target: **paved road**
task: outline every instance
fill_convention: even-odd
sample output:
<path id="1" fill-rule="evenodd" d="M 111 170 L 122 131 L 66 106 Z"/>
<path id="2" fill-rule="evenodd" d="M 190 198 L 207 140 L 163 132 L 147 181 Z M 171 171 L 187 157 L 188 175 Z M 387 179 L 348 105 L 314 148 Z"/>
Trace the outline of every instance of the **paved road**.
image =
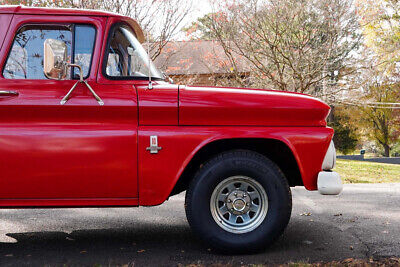
<path id="1" fill-rule="evenodd" d="M 265 252 L 254 255 L 219 255 L 209 250 L 193 237 L 186 220 L 183 207 L 184 194 L 176 196 L 163 205 L 150 208 L 73 209 L 33 210 L 0 210 L 0 265 L 58 265 L 65 264 L 74 265 L 78 264 L 89 265 L 100 264 L 105 265 L 132 264 L 136 266 L 153 265 L 157 266 L 196 263 L 226 263 L 234 265 L 258 263 L 312 262 L 338 260 L 352 257 L 357 258 L 400 256 L 400 184 L 346 185 L 341 196 L 322 196 L 315 192 L 308 192 L 301 188 L 292 189 L 294 206 L 291 221 L 283 237 Z"/>

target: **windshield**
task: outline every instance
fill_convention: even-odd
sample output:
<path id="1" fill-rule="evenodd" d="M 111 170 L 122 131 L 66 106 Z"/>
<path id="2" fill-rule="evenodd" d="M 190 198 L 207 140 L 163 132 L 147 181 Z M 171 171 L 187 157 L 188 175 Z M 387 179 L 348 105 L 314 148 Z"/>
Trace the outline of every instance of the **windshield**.
<path id="1" fill-rule="evenodd" d="M 111 39 L 109 43 L 108 53 L 106 69 L 106 74 L 111 77 L 138 78 L 148 78 L 150 76 L 155 79 L 163 79 L 163 75 L 156 68 L 146 52 L 129 27 L 122 25 L 115 28 L 111 36 Z"/>

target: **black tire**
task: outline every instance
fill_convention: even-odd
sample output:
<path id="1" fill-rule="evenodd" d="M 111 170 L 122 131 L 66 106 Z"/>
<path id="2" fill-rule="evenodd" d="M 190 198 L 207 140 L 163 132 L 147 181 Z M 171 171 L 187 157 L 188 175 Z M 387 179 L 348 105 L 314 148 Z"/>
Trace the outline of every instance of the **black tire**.
<path id="1" fill-rule="evenodd" d="M 261 154 L 252 151 L 242 150 L 235 150 L 220 154 L 207 162 L 196 174 L 189 187 L 186 193 L 185 206 L 187 219 L 194 233 L 210 247 L 224 253 L 253 253 L 264 249 L 274 241 L 282 234 L 288 223 L 291 215 L 292 205 L 292 201 L 291 192 L 287 180 L 282 172 L 276 164 Z M 215 188 L 223 181 L 230 177 L 236 176 L 241 175 L 254 179 L 266 191 L 268 202 L 268 209 L 264 219 L 260 219 L 260 224 L 254 229 L 252 229 L 245 233 L 234 233 L 225 229 L 218 225 L 211 212 L 210 202 Z"/>

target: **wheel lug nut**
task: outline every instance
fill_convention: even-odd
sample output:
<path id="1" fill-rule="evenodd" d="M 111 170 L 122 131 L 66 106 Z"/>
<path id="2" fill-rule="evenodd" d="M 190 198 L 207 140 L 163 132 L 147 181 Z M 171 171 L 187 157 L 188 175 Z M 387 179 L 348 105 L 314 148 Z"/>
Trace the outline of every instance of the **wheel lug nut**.
<path id="1" fill-rule="evenodd" d="M 237 193 L 234 193 L 235 198 L 237 195 Z"/>
<path id="2" fill-rule="evenodd" d="M 230 199 L 228 199 L 228 202 L 231 203 L 233 201 Z"/>

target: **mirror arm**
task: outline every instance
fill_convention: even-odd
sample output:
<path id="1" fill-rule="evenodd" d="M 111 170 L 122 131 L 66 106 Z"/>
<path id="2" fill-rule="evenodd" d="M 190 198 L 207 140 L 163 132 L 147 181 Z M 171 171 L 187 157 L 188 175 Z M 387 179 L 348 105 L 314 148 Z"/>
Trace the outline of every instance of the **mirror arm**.
<path id="1" fill-rule="evenodd" d="M 60 102 L 61 105 L 64 105 L 69 99 L 72 92 L 73 92 L 77 85 L 80 81 L 77 81 L 72 87 L 70 90 L 63 98 Z"/>
<path id="2" fill-rule="evenodd" d="M 81 66 L 76 64 L 68 64 L 68 67 L 75 67 L 79 69 L 80 75 L 80 80 L 75 83 L 67 94 L 63 98 L 60 102 L 61 105 L 63 105 L 69 100 L 70 96 L 75 89 L 78 83 L 84 83 L 89 90 L 97 101 L 100 106 L 104 105 L 104 103 L 102 100 L 96 93 L 92 88 L 87 82 L 87 81 L 83 79 L 83 71 Z"/>
<path id="3" fill-rule="evenodd" d="M 83 82 L 83 71 L 81 66 L 76 64 L 68 64 L 68 67 L 75 67 L 79 69 L 80 75 L 80 82 Z"/>
<path id="4" fill-rule="evenodd" d="M 85 79 L 83 82 L 87 87 L 93 95 L 99 104 L 99 105 L 103 106 L 101 105 L 104 105 L 104 102 L 102 100 L 96 93 L 92 88 L 87 82 Z"/>

